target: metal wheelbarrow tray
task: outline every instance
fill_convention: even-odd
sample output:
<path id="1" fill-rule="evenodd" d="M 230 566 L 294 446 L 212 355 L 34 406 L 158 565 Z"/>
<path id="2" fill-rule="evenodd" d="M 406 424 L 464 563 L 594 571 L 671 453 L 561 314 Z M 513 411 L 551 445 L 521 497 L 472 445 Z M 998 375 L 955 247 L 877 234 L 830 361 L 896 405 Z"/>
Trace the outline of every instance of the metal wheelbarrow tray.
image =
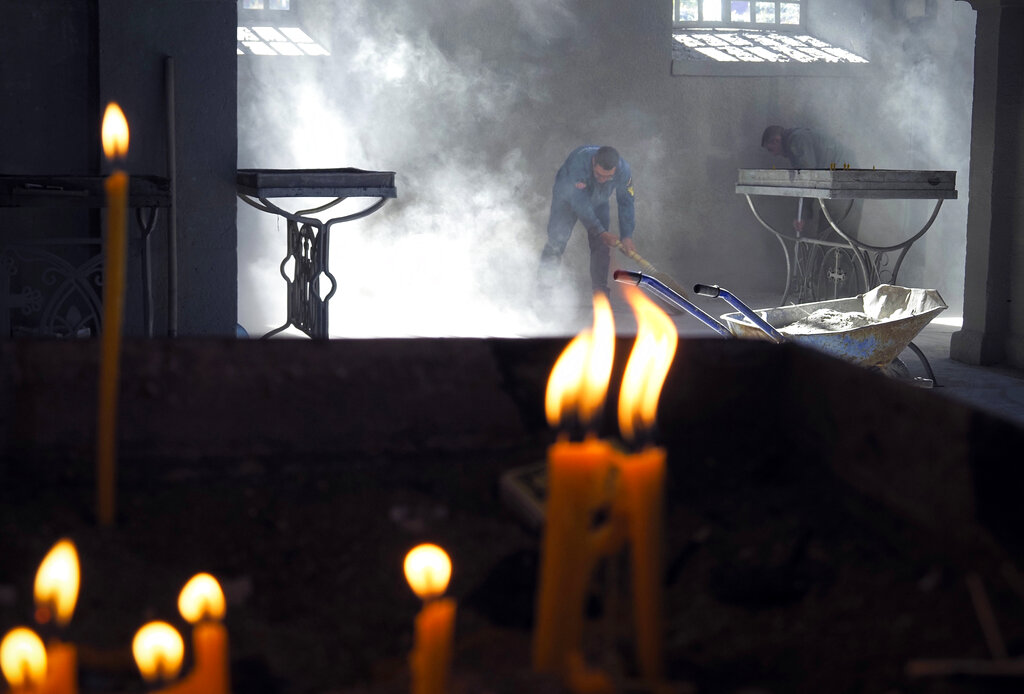
<path id="1" fill-rule="evenodd" d="M 948 307 L 936 290 L 903 287 L 883 284 L 863 294 L 847 298 L 757 310 L 757 315 L 777 330 L 786 340 L 814 348 L 850 362 L 871 367 L 885 367 L 898 357 L 929 322 Z M 721 319 L 735 337 L 767 338 L 766 332 L 741 311 L 722 315 Z M 829 323 L 807 320 L 816 316 L 829 315 L 829 312 L 846 315 L 864 314 L 869 319 L 854 327 L 839 327 L 830 329 Z"/>
<path id="2" fill-rule="evenodd" d="M 778 343 L 790 341 L 807 346 L 852 363 L 878 369 L 894 377 L 910 380 L 927 387 L 934 385 L 934 374 L 925 354 L 911 342 L 926 325 L 948 307 L 937 290 L 880 285 L 865 293 L 849 298 L 753 310 L 726 290 L 714 285 L 695 284 L 694 291 L 699 295 L 723 298 L 738 311 L 721 315 L 720 322 L 655 278 L 635 271 L 615 270 L 615 281 L 644 287 L 660 298 L 686 311 L 722 336 L 763 339 Z M 927 378 L 913 378 L 898 357 L 908 347 L 916 354 L 927 374 Z M 861 314 L 859 324 L 837 328 L 827 322 L 820 324 L 809 321 L 823 313 L 843 318 Z"/>

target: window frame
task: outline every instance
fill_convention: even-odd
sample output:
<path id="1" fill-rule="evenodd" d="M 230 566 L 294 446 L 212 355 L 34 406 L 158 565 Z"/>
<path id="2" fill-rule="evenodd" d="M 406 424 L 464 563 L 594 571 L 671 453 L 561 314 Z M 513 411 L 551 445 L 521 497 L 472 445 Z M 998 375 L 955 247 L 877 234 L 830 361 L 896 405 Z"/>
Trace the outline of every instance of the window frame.
<path id="1" fill-rule="evenodd" d="M 759 23 L 755 21 L 741 22 L 731 20 L 731 4 L 732 0 L 719 0 L 721 5 L 721 16 L 730 18 L 716 21 L 702 20 L 704 0 L 697 1 L 699 19 L 695 21 L 679 21 L 680 4 L 684 0 L 673 0 L 673 27 L 677 29 L 708 28 L 718 28 L 753 29 L 764 30 L 769 29 L 782 33 L 797 32 L 806 33 L 808 0 L 748 0 L 751 4 L 758 2 L 774 2 L 776 8 L 775 17 L 781 17 L 781 5 L 785 3 L 794 3 L 800 6 L 800 22 L 796 24 L 784 24 L 779 22 L 765 23 Z M 755 12 L 752 18 L 757 18 Z"/>
<path id="2" fill-rule="evenodd" d="M 299 0 L 289 0 L 289 7 L 286 9 L 272 9 L 266 6 L 262 9 L 243 9 L 243 4 L 242 0 L 237 0 L 238 23 L 247 22 L 251 24 L 258 21 L 267 22 L 274 22 L 278 21 L 282 18 L 293 18 L 297 16 L 296 7 Z M 269 3 L 269 0 L 265 0 L 265 4 Z"/>
<path id="3" fill-rule="evenodd" d="M 330 56 L 331 52 L 324 44 L 303 28 L 297 7 L 302 0 L 290 0 L 288 9 L 242 9 L 242 0 L 237 0 L 237 31 L 240 35 L 243 30 L 256 34 L 256 40 L 249 42 L 238 36 L 237 40 L 236 55 L 245 56 L 295 58 L 314 58 Z M 267 27 L 279 33 L 284 37 L 284 41 L 278 41 L 264 36 L 257 31 L 263 27 Z M 287 33 L 293 28 L 302 32 L 309 41 L 299 40 Z M 258 44 L 271 50 L 271 52 L 263 52 L 255 48 L 250 43 Z M 290 47 L 286 52 L 285 46 Z"/>

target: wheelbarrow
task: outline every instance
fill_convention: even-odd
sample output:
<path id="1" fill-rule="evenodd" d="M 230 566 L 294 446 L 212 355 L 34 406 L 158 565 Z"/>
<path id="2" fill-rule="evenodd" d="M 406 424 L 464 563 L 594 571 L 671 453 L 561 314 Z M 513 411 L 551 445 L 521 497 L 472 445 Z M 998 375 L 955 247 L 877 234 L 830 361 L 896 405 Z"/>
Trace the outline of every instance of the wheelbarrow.
<path id="1" fill-rule="evenodd" d="M 716 320 L 655 278 L 633 271 L 619 270 L 613 275 L 616 281 L 641 286 L 663 299 L 685 310 L 721 335 L 730 337 L 764 339 L 777 343 L 792 342 L 813 348 L 848 362 L 880 370 L 890 376 L 913 381 L 918 385 L 930 387 L 935 385 L 935 377 L 927 358 L 912 341 L 930 321 L 948 307 L 936 290 L 911 288 L 883 284 L 854 297 L 756 310 L 751 309 L 728 291 L 715 285 L 695 284 L 694 291 L 698 295 L 721 298 L 737 310 L 722 315 Z M 915 353 L 927 374 L 926 378 L 913 378 L 899 356 L 907 348 Z"/>

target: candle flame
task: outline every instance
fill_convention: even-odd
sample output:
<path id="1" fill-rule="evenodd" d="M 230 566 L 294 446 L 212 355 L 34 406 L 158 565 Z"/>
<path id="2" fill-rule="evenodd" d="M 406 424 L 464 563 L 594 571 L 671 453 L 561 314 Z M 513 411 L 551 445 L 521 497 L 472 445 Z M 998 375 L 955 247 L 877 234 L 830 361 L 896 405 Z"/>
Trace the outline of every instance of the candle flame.
<path id="1" fill-rule="evenodd" d="M 184 655 L 184 642 L 178 631 L 168 623 L 160 621 L 153 621 L 146 624 L 137 631 L 132 643 L 132 650 L 135 661 L 143 678 L 148 682 L 165 681 L 175 678 L 181 669 Z"/>
<path id="2" fill-rule="evenodd" d="M 103 118 L 101 130 L 101 137 L 104 154 L 108 160 L 117 159 L 122 159 L 127 155 L 129 143 L 129 130 L 127 121 L 122 110 L 116 102 L 110 102 L 107 106 Z"/>
<path id="3" fill-rule="evenodd" d="M 432 544 L 421 544 L 411 550 L 406 556 L 404 562 L 404 570 L 406 578 L 414 592 L 423 600 L 438 597 L 443 594 L 448 585 L 452 571 L 452 565 L 448 554 L 439 546 Z"/>
<path id="4" fill-rule="evenodd" d="M 35 600 L 41 622 L 48 621 L 50 609 L 54 612 L 57 623 L 62 626 L 66 625 L 70 620 L 76 604 L 80 582 L 80 573 L 78 556 L 74 543 L 68 539 L 62 539 L 54 545 L 42 561 L 35 577 L 34 590 Z"/>
<path id="5" fill-rule="evenodd" d="M 224 616 L 226 609 L 226 601 L 220 585 L 214 577 L 207 573 L 199 573 L 192 577 L 184 586 L 179 596 L 178 604 L 180 615 L 190 623 L 195 623 L 205 618 L 220 619 Z"/>
<path id="6" fill-rule="evenodd" d="M 631 441 L 635 439 L 638 429 L 649 431 L 655 423 L 657 406 L 663 384 L 672 361 L 678 344 L 678 332 L 671 318 L 639 290 L 626 285 L 625 294 L 637 318 L 638 327 L 635 342 L 624 372 L 618 405 L 618 415 L 620 431 L 624 439 Z"/>
<path id="7" fill-rule="evenodd" d="M 8 632 L 0 643 L 0 669 L 12 690 L 31 689 L 41 685 L 45 679 L 47 670 L 47 659 L 45 647 L 39 636 L 33 630 L 23 627 L 17 627 Z"/>
<path id="8" fill-rule="evenodd" d="M 596 292 L 593 299 L 594 321 L 591 329 L 582 331 L 569 343 L 556 362 L 549 377 L 545 399 L 545 408 L 548 421 L 553 427 L 561 424 L 566 416 L 575 413 L 584 426 L 590 426 L 599 412 L 606 395 L 614 356 L 615 336 L 614 320 L 608 299 L 602 292 Z"/>

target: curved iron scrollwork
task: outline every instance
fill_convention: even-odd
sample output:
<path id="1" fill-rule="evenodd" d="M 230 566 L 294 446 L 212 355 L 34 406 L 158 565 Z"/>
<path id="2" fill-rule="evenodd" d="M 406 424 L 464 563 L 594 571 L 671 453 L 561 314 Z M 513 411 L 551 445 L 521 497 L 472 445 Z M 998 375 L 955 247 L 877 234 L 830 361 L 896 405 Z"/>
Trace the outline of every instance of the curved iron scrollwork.
<path id="1" fill-rule="evenodd" d="M 239 192 L 239 198 L 256 209 L 280 215 L 287 220 L 287 252 L 279 267 L 279 271 L 287 286 L 287 322 L 263 335 L 264 339 L 278 334 L 293 326 L 313 338 L 329 338 L 329 302 L 336 292 L 338 285 L 336 277 L 329 271 L 330 233 L 334 225 L 368 216 L 382 207 L 388 198 L 383 197 L 365 208 L 354 213 L 324 221 L 308 215 L 324 211 L 342 202 L 346 198 L 340 197 L 316 208 L 289 212 L 262 197 L 257 202 Z M 320 294 L 320 284 L 325 278 L 331 285 L 325 295 Z M 289 277 L 288 270 L 290 262 L 293 275 Z"/>
<path id="2" fill-rule="evenodd" d="M 0 329 L 3 335 L 13 337 L 39 336 L 50 337 L 87 337 L 99 333 L 102 311 L 101 291 L 103 258 L 100 254 L 92 255 L 78 265 L 42 247 L 31 245 L 10 245 L 0 248 Z"/>
<path id="3" fill-rule="evenodd" d="M 325 333 L 327 322 L 327 298 L 321 299 L 319 290 L 320 276 L 326 274 L 327 254 L 326 241 L 328 237 L 325 231 L 307 223 L 300 224 L 292 219 L 287 219 L 287 254 L 280 266 L 280 274 L 287 284 L 287 309 L 288 323 L 270 333 L 266 337 L 282 331 L 290 324 L 311 336 Z M 291 276 L 287 273 L 291 264 Z"/>

